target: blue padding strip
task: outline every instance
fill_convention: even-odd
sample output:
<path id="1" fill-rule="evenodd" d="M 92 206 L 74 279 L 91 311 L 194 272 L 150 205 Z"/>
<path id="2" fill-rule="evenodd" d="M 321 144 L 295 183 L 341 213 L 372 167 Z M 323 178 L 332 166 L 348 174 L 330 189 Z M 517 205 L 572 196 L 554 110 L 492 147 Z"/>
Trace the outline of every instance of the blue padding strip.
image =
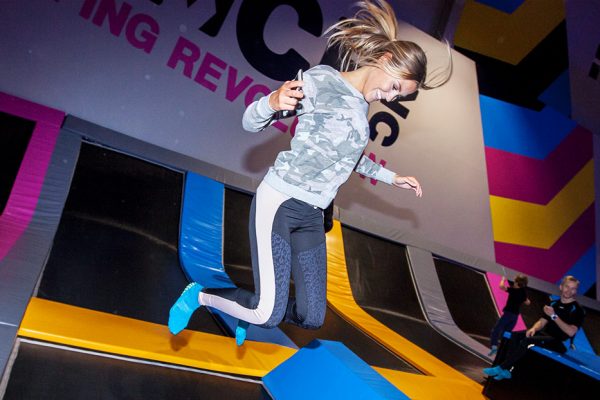
<path id="1" fill-rule="evenodd" d="M 316 398 L 331 399 L 397 399 L 408 400 L 409 398 L 340 342 L 320 340 L 315 340 L 266 375 L 263 379 L 263 383 L 273 398 L 280 400 L 312 399 Z"/>
<path id="2" fill-rule="evenodd" d="M 225 272 L 222 261 L 223 204 L 224 185 L 211 179 L 192 173 L 186 173 L 186 179 L 181 226 L 181 233 L 179 249 L 179 254 L 183 269 L 190 280 L 198 282 L 207 287 L 216 288 L 235 287 Z"/>
<path id="3" fill-rule="evenodd" d="M 583 353 L 587 353 L 595 355 L 595 352 L 583 328 L 580 328 L 574 338 L 573 343 L 577 351 Z M 570 341 L 565 342 L 568 343 L 567 347 L 568 349 L 570 345 Z"/>
<path id="4" fill-rule="evenodd" d="M 223 246 L 224 196 L 224 185 L 211 179 L 189 172 L 186 175 L 179 249 L 180 262 L 185 273 L 189 280 L 199 282 L 203 287 L 218 288 L 236 287 L 225 271 L 222 252 Z M 251 325 L 248 330 L 247 335 L 248 340 L 273 343 L 293 348 L 298 348 L 280 329 L 266 329 Z M 210 310 L 217 316 L 233 337 L 238 320 L 215 309 Z"/>
<path id="5" fill-rule="evenodd" d="M 571 101 L 569 77 L 569 73 L 567 68 L 539 97 L 539 100 L 548 106 L 552 107 L 567 117 L 571 117 Z"/>
<path id="6" fill-rule="evenodd" d="M 532 350 L 544 355 L 589 376 L 597 380 L 600 380 L 600 362 L 597 361 L 598 357 L 591 355 L 587 356 L 580 352 L 570 351 L 563 355 L 557 353 L 547 349 L 537 346 L 532 346 Z"/>
<path id="7" fill-rule="evenodd" d="M 577 332 L 573 340 L 573 344 L 576 350 L 571 350 L 571 343 L 570 339 L 565 340 L 563 343 L 566 348 L 567 348 L 569 353 L 574 352 L 582 354 L 589 354 L 595 357 L 597 357 L 594 350 L 589 341 L 584 331 L 581 327 Z M 503 334 L 504 338 L 510 339 L 511 335 L 510 331 Z"/>
<path id="8" fill-rule="evenodd" d="M 524 3 L 525 0 L 476 0 L 476 2 L 484 4 L 506 13 L 511 14 Z"/>
<path id="9" fill-rule="evenodd" d="M 538 112 L 522 107 L 485 96 L 480 95 L 480 105 L 485 146 L 538 159 L 545 159 L 550 152 L 556 148 L 577 125 L 576 123 L 550 107 L 545 107 L 542 111 Z"/>

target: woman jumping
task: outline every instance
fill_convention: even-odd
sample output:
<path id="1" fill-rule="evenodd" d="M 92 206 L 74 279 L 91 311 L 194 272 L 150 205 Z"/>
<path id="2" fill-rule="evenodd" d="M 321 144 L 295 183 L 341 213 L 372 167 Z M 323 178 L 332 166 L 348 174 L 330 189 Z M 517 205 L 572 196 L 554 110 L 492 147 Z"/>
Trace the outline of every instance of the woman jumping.
<path id="1" fill-rule="evenodd" d="M 279 89 L 251 104 L 243 114 L 243 128 L 249 131 L 261 131 L 279 118 L 283 111 L 297 110 L 298 122 L 290 150 L 281 152 L 259 186 L 252 202 L 249 228 L 255 293 L 239 288 L 218 289 L 204 288 L 196 282 L 189 284 L 169 312 L 169 329 L 175 335 L 186 327 L 193 312 L 202 305 L 212 307 L 239 319 L 235 340 L 239 346 L 244 342 L 248 325 L 252 324 L 267 328 L 276 327 L 282 320 L 309 329 L 318 329 L 324 321 L 326 306 L 326 249 L 323 222 L 323 211 L 333 200 L 340 186 L 346 182 L 353 170 L 368 177 L 405 189 L 414 190 L 418 198 L 422 196 L 421 184 L 414 177 L 398 175 L 362 155 L 370 136 L 367 114 L 370 103 L 382 100 L 390 102 L 409 95 L 420 89 L 431 89 L 447 82 L 451 74 L 450 48 L 447 68 L 437 76 L 437 84 L 427 81 L 427 61 L 424 51 L 415 43 L 396 39 L 397 22 L 392 8 L 383 0 L 358 2 L 359 9 L 353 18 L 342 20 L 328 29 L 328 46 L 339 46 L 342 72 L 325 65 L 318 65 L 305 72 L 303 79 L 285 82 Z M 295 298 L 288 298 L 290 275 L 295 281 Z"/>

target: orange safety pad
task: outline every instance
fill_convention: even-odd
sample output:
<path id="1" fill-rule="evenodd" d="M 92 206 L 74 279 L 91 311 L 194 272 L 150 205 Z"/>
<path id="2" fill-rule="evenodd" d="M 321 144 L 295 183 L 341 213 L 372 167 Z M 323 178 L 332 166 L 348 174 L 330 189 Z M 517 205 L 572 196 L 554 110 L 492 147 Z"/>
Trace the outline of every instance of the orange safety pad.
<path id="1" fill-rule="evenodd" d="M 87 349 L 208 370 L 251 376 L 262 377 L 295 353 L 295 349 L 267 343 L 248 341 L 240 348 L 235 343 L 235 339 L 196 331 L 185 330 L 176 336 L 171 335 L 166 326 L 82 308 L 32 297 L 17 335 Z"/>
<path id="2" fill-rule="evenodd" d="M 412 400 L 448 399 L 457 400 L 485 400 L 486 398 L 481 392 L 481 388 L 474 388 L 472 384 L 466 383 L 462 380 L 458 380 L 427 376 L 386 369 L 384 368 L 372 367 L 379 373 L 399 389 Z"/>
<path id="3" fill-rule="evenodd" d="M 351 323 L 373 338 L 389 350 L 401 357 L 427 375 L 459 381 L 471 386 L 475 389 L 481 391 L 481 386 L 466 376 L 401 336 L 378 321 L 363 310 L 355 301 L 351 289 L 347 272 L 341 226 L 340 221 L 335 221 L 332 229 L 327 235 L 327 298 L 330 305 L 341 315 Z"/>

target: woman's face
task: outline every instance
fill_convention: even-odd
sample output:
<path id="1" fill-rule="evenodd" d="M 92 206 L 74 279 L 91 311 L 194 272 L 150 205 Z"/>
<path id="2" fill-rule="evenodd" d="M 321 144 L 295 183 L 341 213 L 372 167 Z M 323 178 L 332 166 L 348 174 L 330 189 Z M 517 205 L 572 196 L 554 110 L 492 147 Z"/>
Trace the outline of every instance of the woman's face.
<path id="1" fill-rule="evenodd" d="M 407 96 L 413 93 L 417 90 L 417 82 L 413 80 L 406 80 L 408 79 L 394 77 L 385 72 L 382 67 L 374 66 L 371 70 L 365 82 L 363 90 L 363 95 L 368 103 L 382 100 L 391 101 L 398 96 L 403 97 Z"/>

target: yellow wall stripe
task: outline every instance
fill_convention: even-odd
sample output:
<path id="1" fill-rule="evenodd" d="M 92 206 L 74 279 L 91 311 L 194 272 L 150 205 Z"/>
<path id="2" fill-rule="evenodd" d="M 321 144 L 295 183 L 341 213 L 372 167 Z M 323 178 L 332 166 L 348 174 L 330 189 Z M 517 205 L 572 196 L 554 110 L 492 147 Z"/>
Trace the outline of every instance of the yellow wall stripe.
<path id="1" fill-rule="evenodd" d="M 527 0 L 510 15 L 500 10 L 472 0 L 466 0 L 455 35 L 454 41 L 456 45 L 511 64 L 516 65 L 540 43 L 559 23 L 565 19 L 565 12 L 563 0 Z"/>
<path id="2" fill-rule="evenodd" d="M 424 373 L 434 376 L 463 382 L 467 386 L 479 393 L 482 389 L 480 385 L 398 334 L 375 319 L 357 305 L 352 294 L 347 272 L 340 221 L 334 221 L 334 227 L 327 235 L 327 263 L 328 267 L 327 288 L 327 296 L 329 304 L 341 315 L 351 323 L 372 337 L 389 350 L 406 360 Z"/>
<path id="3" fill-rule="evenodd" d="M 542 205 L 490 195 L 490 203 L 494 240 L 498 242 L 548 249 L 555 243 L 594 201 L 594 175 L 593 160 L 590 160 L 564 188 L 546 205 Z"/>

